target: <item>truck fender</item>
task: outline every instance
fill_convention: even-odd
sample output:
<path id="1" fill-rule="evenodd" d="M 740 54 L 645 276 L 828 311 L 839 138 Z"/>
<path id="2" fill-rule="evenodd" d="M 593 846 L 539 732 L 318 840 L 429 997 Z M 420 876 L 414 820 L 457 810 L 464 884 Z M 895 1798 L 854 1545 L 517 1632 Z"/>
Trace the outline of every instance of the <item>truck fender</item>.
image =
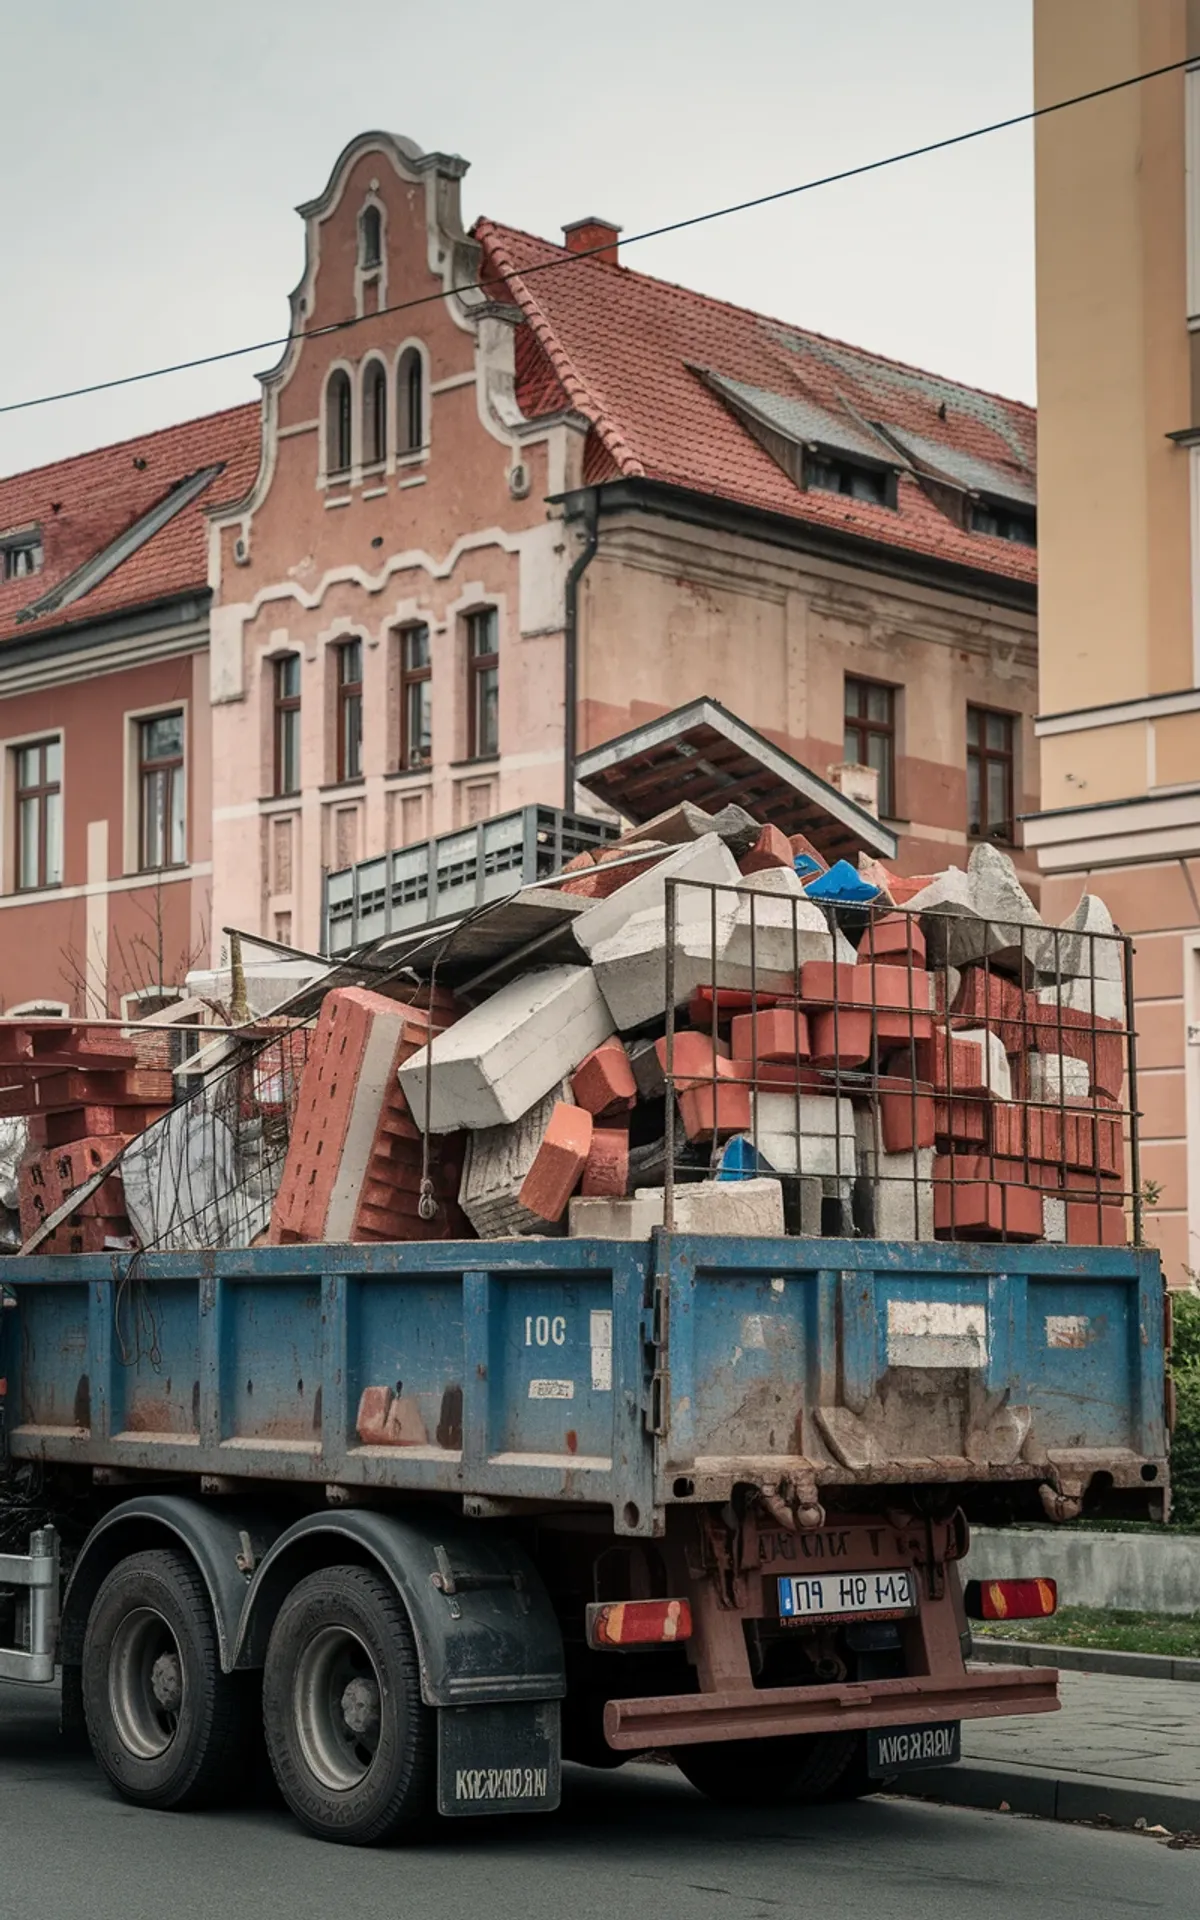
<path id="1" fill-rule="evenodd" d="M 88 1615 L 104 1578 L 128 1555 L 148 1549 L 179 1545 L 193 1561 L 205 1584 L 212 1606 L 222 1668 L 230 1671 L 251 1568 L 280 1531 L 280 1524 L 258 1513 L 215 1506 L 185 1496 L 147 1493 L 116 1506 L 92 1529 L 74 1565 L 63 1601 L 60 1631 L 60 1658 L 65 1667 L 81 1663 Z"/>
<path id="2" fill-rule="evenodd" d="M 273 1622 L 290 1588 L 311 1571 L 345 1561 L 376 1565 L 395 1587 L 406 1608 L 417 1645 L 423 1701 L 435 1707 L 560 1699 L 567 1690 L 561 1630 L 541 1577 L 516 1542 L 489 1527 L 440 1514 L 399 1516 L 371 1509 L 350 1509 L 304 1517 L 276 1540 L 257 1569 L 245 1598 L 234 1656 L 237 1667 L 261 1667 Z"/>

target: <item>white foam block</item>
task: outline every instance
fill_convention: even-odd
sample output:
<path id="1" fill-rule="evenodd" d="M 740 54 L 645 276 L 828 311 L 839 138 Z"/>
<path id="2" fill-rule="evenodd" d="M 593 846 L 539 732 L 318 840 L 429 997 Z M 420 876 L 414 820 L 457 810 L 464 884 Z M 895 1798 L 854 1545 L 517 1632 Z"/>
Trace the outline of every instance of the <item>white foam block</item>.
<path id="1" fill-rule="evenodd" d="M 573 932 L 582 949 L 591 956 L 608 942 L 636 915 L 665 908 L 666 879 L 737 886 L 741 877 L 732 855 L 716 834 L 709 833 L 668 853 L 651 868 L 590 907 L 573 922 Z M 706 884 L 678 887 L 675 893 L 677 925 L 708 922 L 712 900 Z"/>

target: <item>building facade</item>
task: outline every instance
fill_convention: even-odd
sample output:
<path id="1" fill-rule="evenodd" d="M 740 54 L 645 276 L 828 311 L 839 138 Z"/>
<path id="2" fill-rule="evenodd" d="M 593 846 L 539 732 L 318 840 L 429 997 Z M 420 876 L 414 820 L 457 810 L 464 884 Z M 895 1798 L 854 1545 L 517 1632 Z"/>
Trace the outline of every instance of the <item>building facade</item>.
<path id="1" fill-rule="evenodd" d="M 189 967 L 207 954 L 211 939 L 211 820 L 206 493 L 224 478 L 243 485 L 257 450 L 257 409 L 240 408 L 6 479 L 0 490 L 0 1011 L 139 1018 L 179 994 Z"/>
<path id="2" fill-rule="evenodd" d="M 964 860 L 974 837 L 1020 846 L 1019 816 L 1036 804 L 1034 419 L 1030 410 L 651 279 L 621 263 L 617 228 L 599 218 L 574 223 L 557 245 L 483 219 L 467 234 L 458 211 L 464 161 L 370 132 L 344 150 L 321 197 L 304 206 L 305 267 L 292 301 L 293 341 L 264 384 L 260 464 L 253 486 L 211 512 L 214 921 L 319 949 L 324 873 L 531 802 L 589 808 L 572 776 L 580 752 L 695 697 L 709 694 L 822 775 L 848 758 L 876 767 L 881 812 L 898 830 L 908 872 Z"/>
<path id="3" fill-rule="evenodd" d="M 1043 874 L 1043 907 L 1056 919 L 1071 909 L 1085 887 L 1103 896 L 1121 929 L 1134 935 L 1142 1167 L 1149 1234 L 1161 1245 L 1169 1278 L 1180 1285 L 1200 1268 L 1200 65 L 1040 119 L 1036 132 L 1040 563 L 1040 714 L 1041 812 L 1025 829 Z M 1189 0 L 1035 0 L 1035 83 L 1039 107 L 1200 55 L 1200 6 Z"/>

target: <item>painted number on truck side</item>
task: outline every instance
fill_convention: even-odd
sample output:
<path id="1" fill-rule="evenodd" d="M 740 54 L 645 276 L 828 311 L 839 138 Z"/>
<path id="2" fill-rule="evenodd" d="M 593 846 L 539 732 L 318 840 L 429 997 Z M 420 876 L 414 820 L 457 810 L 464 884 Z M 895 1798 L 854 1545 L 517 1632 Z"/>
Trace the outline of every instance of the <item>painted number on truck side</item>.
<path id="1" fill-rule="evenodd" d="M 566 1319 L 563 1315 L 551 1316 L 543 1315 L 525 1317 L 525 1345 L 543 1347 L 551 1345 L 561 1347 L 566 1344 L 567 1334 Z"/>

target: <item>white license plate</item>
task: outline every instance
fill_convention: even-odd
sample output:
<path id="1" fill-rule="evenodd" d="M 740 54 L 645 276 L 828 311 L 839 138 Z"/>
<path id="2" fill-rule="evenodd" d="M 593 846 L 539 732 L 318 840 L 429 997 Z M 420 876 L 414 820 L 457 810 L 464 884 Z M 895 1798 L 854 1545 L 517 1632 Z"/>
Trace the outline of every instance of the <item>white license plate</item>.
<path id="1" fill-rule="evenodd" d="M 896 1617 L 915 1612 L 917 1603 L 914 1575 L 910 1569 L 862 1573 L 833 1573 L 810 1576 L 781 1576 L 778 1580 L 780 1617 L 785 1620 L 840 1617 Z"/>

